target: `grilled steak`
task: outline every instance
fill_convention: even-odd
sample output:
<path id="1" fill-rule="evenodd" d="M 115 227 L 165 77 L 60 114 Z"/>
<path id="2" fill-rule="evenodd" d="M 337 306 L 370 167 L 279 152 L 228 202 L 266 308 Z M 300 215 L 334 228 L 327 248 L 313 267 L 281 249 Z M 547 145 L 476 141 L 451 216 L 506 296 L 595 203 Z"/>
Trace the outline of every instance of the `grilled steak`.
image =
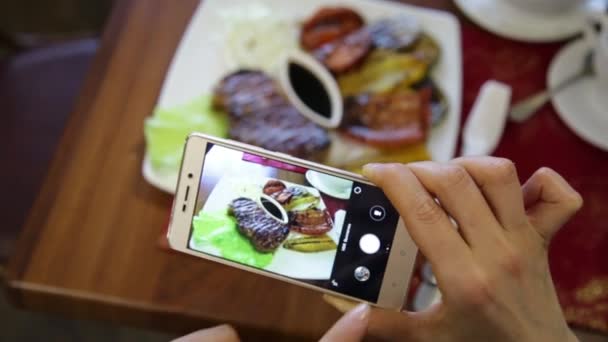
<path id="1" fill-rule="evenodd" d="M 214 107 L 228 113 L 230 121 L 230 138 L 271 150 L 309 159 L 320 159 L 322 154 L 329 145 L 330 140 L 327 132 L 300 114 L 287 100 L 283 95 L 277 83 L 263 72 L 243 70 L 226 76 L 215 88 L 213 101 Z"/>
<path id="2" fill-rule="evenodd" d="M 333 224 L 330 216 L 328 210 L 310 209 L 302 211 L 294 211 L 289 213 L 289 225 L 291 230 L 304 234 L 311 235 L 321 235 L 332 229 Z"/>
<path id="3" fill-rule="evenodd" d="M 286 187 L 284 183 L 278 180 L 270 180 L 264 185 L 263 190 L 264 194 L 269 195 L 273 194 L 273 193 L 281 191 L 285 189 Z"/>
<path id="4" fill-rule="evenodd" d="M 233 200 L 229 205 L 229 214 L 235 217 L 237 221 L 239 231 L 244 235 L 249 238 L 255 249 L 261 252 L 271 252 L 277 249 L 286 238 L 289 232 L 288 226 L 280 222 L 272 217 L 263 210 L 258 203 L 248 198 L 241 197 Z"/>

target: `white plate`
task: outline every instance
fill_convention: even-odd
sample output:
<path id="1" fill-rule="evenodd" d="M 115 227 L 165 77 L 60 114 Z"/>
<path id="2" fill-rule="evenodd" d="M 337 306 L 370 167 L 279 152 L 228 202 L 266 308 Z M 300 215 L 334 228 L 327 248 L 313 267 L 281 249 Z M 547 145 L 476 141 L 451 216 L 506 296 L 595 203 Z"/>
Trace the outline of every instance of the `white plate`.
<path id="1" fill-rule="evenodd" d="M 370 21 L 400 14 L 411 15 L 419 20 L 424 30 L 436 39 L 442 50 L 441 59 L 433 69 L 432 76 L 449 101 L 449 111 L 445 120 L 437 127 L 433 128 L 427 145 L 433 160 L 446 161 L 454 157 L 460 121 L 462 78 L 461 41 L 459 22 L 454 16 L 445 12 L 386 1 L 356 0 L 329 1 L 323 0 L 291 1 L 278 0 L 256 0 L 256 4 L 261 4 L 284 16 L 293 18 L 294 22 L 298 22 L 316 11 L 319 7 L 336 5 L 352 7 Z M 191 21 L 174 56 L 163 86 L 157 105 L 161 107 L 170 107 L 175 106 L 212 91 L 213 87 L 225 74 L 233 69 L 225 57 L 225 45 L 224 21 L 221 14 L 231 9 L 245 8 L 254 2 L 248 0 L 205 0 L 198 8 Z M 177 176 L 158 173 L 152 167 L 143 165 L 144 177 L 153 185 L 172 193 L 175 188 Z M 145 158 L 144 163 L 150 162 Z"/>
<path id="2" fill-rule="evenodd" d="M 567 88 L 553 97 L 552 102 L 560 118 L 582 139 L 597 147 L 608 151 L 608 112 L 605 98 L 607 94 L 601 94 L 596 79 L 588 78 Z M 584 57 L 588 50 L 588 45 L 582 40 L 578 40 L 569 44 L 560 50 L 550 65 L 547 82 L 550 87 L 554 87 L 561 81 L 579 71 Z"/>
<path id="3" fill-rule="evenodd" d="M 336 253 L 337 250 L 314 253 L 304 253 L 286 249 L 281 246 L 276 251 L 271 263 L 263 269 L 297 279 L 316 279 L 321 280 L 330 278 Z M 262 187 L 269 180 L 274 178 L 263 177 L 237 178 L 233 176 L 227 176 L 220 179 L 209 195 L 203 207 L 204 212 L 216 212 L 225 210 L 233 199 L 240 197 L 257 198 L 263 194 Z M 338 244 L 346 212 L 339 209 L 335 214 L 333 227 L 327 234 Z M 326 207 L 317 189 L 289 182 L 282 180 L 288 188 L 293 186 L 303 188 L 321 199 L 317 208 L 322 209 Z M 214 247 L 206 246 L 206 252 L 216 255 L 220 255 L 220 250 Z M 288 238 L 302 236 L 301 234 L 290 232 Z"/>
<path id="4" fill-rule="evenodd" d="M 580 7 L 564 14 L 547 14 L 539 15 L 519 8 L 505 0 L 454 0 L 455 4 L 474 22 L 491 32 L 504 37 L 527 42 L 548 42 L 564 40 L 581 32 L 584 18 L 586 11 L 602 9 L 604 5 L 603 0 L 589 0 Z"/>

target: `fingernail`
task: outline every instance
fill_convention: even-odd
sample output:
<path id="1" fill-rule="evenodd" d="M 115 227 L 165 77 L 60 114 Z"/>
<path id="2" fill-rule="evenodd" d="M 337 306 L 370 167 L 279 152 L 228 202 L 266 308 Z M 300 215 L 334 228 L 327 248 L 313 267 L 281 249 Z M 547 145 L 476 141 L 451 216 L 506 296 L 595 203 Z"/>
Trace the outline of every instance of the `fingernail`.
<path id="1" fill-rule="evenodd" d="M 351 315 L 357 319 L 361 321 L 367 321 L 369 318 L 371 310 L 369 304 L 365 303 L 361 303 L 349 312 L 349 315 Z"/>
<path id="2" fill-rule="evenodd" d="M 363 166 L 362 171 L 364 176 L 368 178 L 373 178 L 374 175 L 381 166 L 380 164 L 375 163 L 371 163 Z"/>

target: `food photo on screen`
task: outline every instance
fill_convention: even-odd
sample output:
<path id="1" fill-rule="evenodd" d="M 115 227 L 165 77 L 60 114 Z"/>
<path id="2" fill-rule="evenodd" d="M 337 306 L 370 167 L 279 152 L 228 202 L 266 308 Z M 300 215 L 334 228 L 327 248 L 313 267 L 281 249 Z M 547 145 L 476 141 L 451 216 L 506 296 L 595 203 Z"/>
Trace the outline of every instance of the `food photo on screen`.
<path id="1" fill-rule="evenodd" d="M 204 253 L 299 280 L 328 280 L 331 275 L 348 203 L 353 185 L 352 181 L 267 158 L 210 144 L 207 148 L 199 187 L 188 248 Z"/>

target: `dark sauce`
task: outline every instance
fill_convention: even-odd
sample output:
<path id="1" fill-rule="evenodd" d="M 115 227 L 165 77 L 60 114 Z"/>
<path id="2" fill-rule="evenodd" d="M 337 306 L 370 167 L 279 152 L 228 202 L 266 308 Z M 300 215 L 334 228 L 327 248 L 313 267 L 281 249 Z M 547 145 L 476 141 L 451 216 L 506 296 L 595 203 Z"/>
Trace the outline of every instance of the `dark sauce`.
<path id="1" fill-rule="evenodd" d="M 305 105 L 315 112 L 329 119 L 331 115 L 331 104 L 328 92 L 317 77 L 307 69 L 296 63 L 289 63 L 289 76 L 290 82 L 296 94 Z"/>
<path id="2" fill-rule="evenodd" d="M 275 218 L 280 221 L 283 221 L 284 217 L 283 219 L 282 213 L 278 207 L 273 203 L 265 198 L 261 198 L 261 203 L 264 208 L 269 213 Z"/>

